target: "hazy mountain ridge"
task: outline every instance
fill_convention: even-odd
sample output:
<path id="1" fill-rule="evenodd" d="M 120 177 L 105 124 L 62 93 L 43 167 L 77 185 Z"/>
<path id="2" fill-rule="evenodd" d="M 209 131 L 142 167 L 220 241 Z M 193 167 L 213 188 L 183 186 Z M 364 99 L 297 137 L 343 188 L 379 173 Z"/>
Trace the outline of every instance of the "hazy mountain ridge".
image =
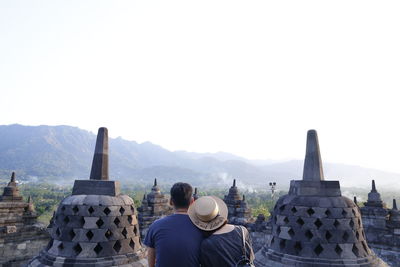
<path id="1" fill-rule="evenodd" d="M 290 179 L 301 179 L 303 161 L 297 160 L 275 163 L 271 161 L 252 161 L 226 152 L 210 153 L 197 153 L 182 151 L 171 152 L 157 145 L 147 142 L 140 144 L 134 141 L 128 141 L 120 138 L 110 139 L 110 177 L 126 181 L 149 183 L 155 177 L 169 183 L 180 180 L 185 180 L 197 185 L 225 185 L 230 183 L 233 178 L 239 179 L 242 184 L 265 186 L 268 181 L 276 181 L 284 187 L 288 187 Z M 69 126 L 25 126 L 14 124 L 15 125 L 0 126 L 0 173 L 4 175 L 14 170 L 21 176 L 51 177 L 57 180 L 77 178 L 86 179 L 89 175 L 95 142 L 95 135 L 85 130 Z M 366 186 L 365 181 L 375 177 L 382 185 L 397 183 L 400 179 L 400 175 L 356 166 L 326 163 L 324 166 L 326 179 L 340 179 L 341 183 L 348 186 L 353 185 Z M 272 164 L 260 165 L 264 162 L 269 162 Z"/>

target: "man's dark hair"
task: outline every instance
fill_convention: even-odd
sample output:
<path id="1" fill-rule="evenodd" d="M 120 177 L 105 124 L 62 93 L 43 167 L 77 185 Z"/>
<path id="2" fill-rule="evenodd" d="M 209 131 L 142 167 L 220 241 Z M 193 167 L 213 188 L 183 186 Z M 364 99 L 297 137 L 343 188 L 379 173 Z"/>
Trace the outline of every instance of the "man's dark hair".
<path id="1" fill-rule="evenodd" d="M 176 209 L 177 208 L 188 208 L 190 204 L 193 190 L 190 184 L 186 183 L 178 182 L 173 185 L 170 191 L 171 199 Z"/>

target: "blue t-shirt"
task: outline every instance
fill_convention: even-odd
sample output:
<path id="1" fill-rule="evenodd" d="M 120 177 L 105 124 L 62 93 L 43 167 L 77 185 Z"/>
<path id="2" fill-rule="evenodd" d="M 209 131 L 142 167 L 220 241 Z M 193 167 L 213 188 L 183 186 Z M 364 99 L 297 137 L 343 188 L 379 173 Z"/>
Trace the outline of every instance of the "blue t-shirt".
<path id="1" fill-rule="evenodd" d="M 189 267 L 193 266 L 198 267 L 200 262 L 200 249 L 201 243 L 204 238 L 202 232 L 196 227 L 193 224 L 190 220 L 188 215 L 184 214 L 174 214 L 155 221 L 150 227 L 145 237 L 144 244 L 148 247 L 155 248 L 156 252 L 156 267 Z"/>

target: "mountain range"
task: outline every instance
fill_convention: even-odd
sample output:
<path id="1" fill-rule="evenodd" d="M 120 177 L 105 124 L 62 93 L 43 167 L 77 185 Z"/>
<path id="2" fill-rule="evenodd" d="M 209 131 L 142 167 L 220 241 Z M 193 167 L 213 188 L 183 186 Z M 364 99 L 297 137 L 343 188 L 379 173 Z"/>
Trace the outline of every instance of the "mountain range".
<path id="1" fill-rule="evenodd" d="M 117 179 L 127 183 L 149 183 L 156 177 L 161 181 L 168 184 L 178 181 L 187 181 L 197 186 L 227 186 L 232 183 L 233 177 L 237 179 L 239 185 L 243 187 L 263 187 L 267 188 L 270 181 L 274 181 L 283 188 L 287 188 L 291 179 L 301 179 L 303 163 L 302 159 L 280 162 L 269 160 L 262 160 L 254 161 L 225 152 L 211 153 L 197 153 L 182 151 L 170 151 L 150 142 L 139 143 L 118 138 L 109 139 L 110 155 L 110 175 L 112 179 Z M 71 126 L 26 126 L 14 124 L 0 126 L 0 174 L 2 178 L 9 175 L 14 170 L 21 179 L 44 179 L 72 184 L 73 179 L 88 179 L 96 138 L 94 133 Z M 366 181 L 374 178 L 382 185 L 392 185 L 400 180 L 400 174 L 386 172 L 357 166 L 329 163 L 324 163 L 325 178 L 339 180 L 342 185 L 364 187 L 369 185 Z"/>

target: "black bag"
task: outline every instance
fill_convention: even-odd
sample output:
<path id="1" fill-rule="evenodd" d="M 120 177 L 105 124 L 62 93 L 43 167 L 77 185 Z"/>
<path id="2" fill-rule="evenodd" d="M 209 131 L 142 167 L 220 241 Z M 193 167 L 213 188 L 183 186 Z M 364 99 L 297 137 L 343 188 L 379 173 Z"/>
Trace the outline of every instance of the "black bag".
<path id="1" fill-rule="evenodd" d="M 246 253 L 247 249 L 246 248 L 246 244 L 244 228 L 241 226 L 240 226 L 242 234 L 243 245 L 242 249 L 243 253 L 242 258 L 236 263 L 235 267 L 255 267 L 255 266 L 252 260 L 248 258 Z M 250 255 L 252 255 L 253 254 L 251 246 L 249 246 L 250 248 Z"/>

